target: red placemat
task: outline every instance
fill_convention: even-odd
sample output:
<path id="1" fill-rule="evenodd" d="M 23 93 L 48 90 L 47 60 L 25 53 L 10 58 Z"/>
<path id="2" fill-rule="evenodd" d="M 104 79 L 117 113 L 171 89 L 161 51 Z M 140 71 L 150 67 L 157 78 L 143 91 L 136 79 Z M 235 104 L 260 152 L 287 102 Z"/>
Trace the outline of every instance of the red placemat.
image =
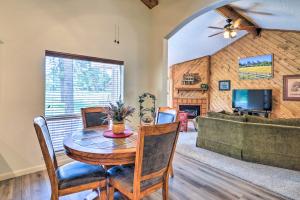
<path id="1" fill-rule="evenodd" d="M 103 136 L 109 138 L 125 138 L 130 136 L 134 133 L 132 132 L 134 131 L 127 129 L 123 132 L 125 133 L 117 134 L 115 134 L 111 131 L 113 130 L 108 130 L 103 133 Z"/>

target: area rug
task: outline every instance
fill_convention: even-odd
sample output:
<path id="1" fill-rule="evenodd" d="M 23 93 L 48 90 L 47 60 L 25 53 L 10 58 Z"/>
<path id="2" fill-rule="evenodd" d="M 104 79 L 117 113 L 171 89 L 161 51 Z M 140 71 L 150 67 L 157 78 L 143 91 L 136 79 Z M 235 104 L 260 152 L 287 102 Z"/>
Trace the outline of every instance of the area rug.
<path id="1" fill-rule="evenodd" d="M 176 152 L 192 158 L 213 167 L 231 174 L 249 182 L 255 184 L 292 199 L 300 200 L 300 172 L 296 171 L 290 170 L 274 167 L 258 164 L 242 161 L 203 149 L 196 147 L 197 132 L 187 132 L 185 133 L 180 133 L 178 143 L 176 148 Z"/>

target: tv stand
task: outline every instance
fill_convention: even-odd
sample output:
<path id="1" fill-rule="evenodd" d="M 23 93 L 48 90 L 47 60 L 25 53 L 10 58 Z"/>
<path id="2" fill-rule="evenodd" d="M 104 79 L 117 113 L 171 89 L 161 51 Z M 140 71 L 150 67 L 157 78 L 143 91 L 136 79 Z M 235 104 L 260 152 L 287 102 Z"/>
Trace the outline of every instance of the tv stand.
<path id="1" fill-rule="evenodd" d="M 245 115 L 243 114 L 258 116 L 262 116 L 266 118 L 269 118 L 270 114 L 270 111 L 264 111 L 252 110 L 242 109 L 236 108 L 232 111 L 235 113 L 239 113 L 239 115 Z"/>

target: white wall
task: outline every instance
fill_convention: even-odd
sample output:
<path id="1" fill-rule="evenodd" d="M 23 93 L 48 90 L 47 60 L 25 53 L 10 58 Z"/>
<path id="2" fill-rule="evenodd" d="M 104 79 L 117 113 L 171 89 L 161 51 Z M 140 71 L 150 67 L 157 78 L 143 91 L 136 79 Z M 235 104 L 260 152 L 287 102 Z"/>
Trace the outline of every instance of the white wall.
<path id="1" fill-rule="evenodd" d="M 37 170 L 43 162 L 37 140 L 32 123 L 33 117 L 44 113 L 44 53 L 45 49 L 120 60 L 125 60 L 125 100 L 127 104 L 137 105 L 138 95 L 149 89 L 149 58 L 150 52 L 149 48 L 150 26 L 150 10 L 138 0 L 16 0 L 0 0 L 0 40 L 4 42 L 0 45 L 0 147 L 0 177 L 11 177 L 15 172 L 17 176 L 24 172 Z M 114 43 L 114 23 L 120 23 L 121 42 L 119 46 Z"/>
<path id="2" fill-rule="evenodd" d="M 138 0 L 21 0 L 0 0 L 0 39 L 5 43 L 0 45 L 0 173 L 0 177 L 8 177 L 39 169 L 42 163 L 41 154 L 32 124 L 33 117 L 44 113 L 44 89 L 43 62 L 45 49 L 115 59 L 124 60 L 126 64 L 125 71 L 125 102 L 131 105 L 137 105 L 137 99 L 139 94 L 145 91 L 150 91 L 158 97 L 158 105 L 166 105 L 167 99 L 167 42 L 163 39 L 186 19 L 209 5 L 219 0 L 160 0 L 160 4 L 151 11 Z M 113 42 L 113 31 L 115 23 L 120 23 L 121 31 L 121 44 L 117 47 Z M 222 0 L 222 3 L 233 1 L 231 0 Z"/>

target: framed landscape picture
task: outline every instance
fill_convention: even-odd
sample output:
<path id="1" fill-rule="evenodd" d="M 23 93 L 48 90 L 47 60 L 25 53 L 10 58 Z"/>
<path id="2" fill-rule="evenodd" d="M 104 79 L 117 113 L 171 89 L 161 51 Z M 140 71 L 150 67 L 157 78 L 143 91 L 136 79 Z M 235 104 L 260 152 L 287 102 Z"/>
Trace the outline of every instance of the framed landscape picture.
<path id="1" fill-rule="evenodd" d="M 300 74 L 298 75 L 287 75 L 283 76 L 283 100 L 298 101 L 300 101 Z"/>
<path id="2" fill-rule="evenodd" d="M 273 54 L 269 54 L 267 55 L 263 55 L 252 57 L 243 58 L 239 59 L 239 78 L 242 80 L 251 79 L 249 80 L 258 79 L 268 79 L 273 78 Z"/>
<path id="3" fill-rule="evenodd" d="M 229 80 L 223 80 L 219 81 L 219 90 L 222 91 L 229 91 L 231 88 L 231 81 Z"/>

